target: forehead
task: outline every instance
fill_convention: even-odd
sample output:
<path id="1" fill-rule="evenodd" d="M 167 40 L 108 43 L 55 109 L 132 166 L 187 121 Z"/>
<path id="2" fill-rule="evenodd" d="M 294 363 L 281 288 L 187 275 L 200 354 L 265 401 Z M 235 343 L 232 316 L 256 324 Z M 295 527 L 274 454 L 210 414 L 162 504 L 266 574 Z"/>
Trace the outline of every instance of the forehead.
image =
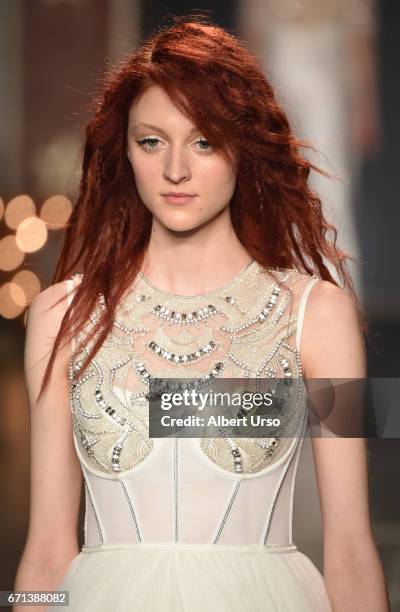
<path id="1" fill-rule="evenodd" d="M 165 91 L 159 85 L 150 85 L 132 104 L 129 113 L 129 124 L 132 126 L 142 123 L 155 125 L 166 130 L 169 129 L 191 130 L 195 127 L 193 121 L 188 117 L 182 113 Z"/>

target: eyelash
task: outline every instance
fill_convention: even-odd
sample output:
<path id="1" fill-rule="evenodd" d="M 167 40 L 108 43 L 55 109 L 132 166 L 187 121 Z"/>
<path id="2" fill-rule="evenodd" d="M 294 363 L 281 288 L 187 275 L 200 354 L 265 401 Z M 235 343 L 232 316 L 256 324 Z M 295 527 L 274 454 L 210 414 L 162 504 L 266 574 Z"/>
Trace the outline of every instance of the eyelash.
<path id="1" fill-rule="evenodd" d="M 145 145 L 149 145 L 147 144 L 152 141 L 156 141 L 160 142 L 160 139 L 156 137 L 145 137 L 141 139 L 136 141 L 143 149 L 148 151 L 149 152 L 155 151 L 157 147 L 150 147 L 147 149 L 145 149 Z M 195 142 L 199 143 L 199 142 L 203 143 L 204 142 L 208 144 L 210 144 L 208 140 L 204 138 L 200 138 Z M 211 150 L 211 146 L 210 145 L 209 149 L 201 149 L 201 152 L 207 153 Z"/>

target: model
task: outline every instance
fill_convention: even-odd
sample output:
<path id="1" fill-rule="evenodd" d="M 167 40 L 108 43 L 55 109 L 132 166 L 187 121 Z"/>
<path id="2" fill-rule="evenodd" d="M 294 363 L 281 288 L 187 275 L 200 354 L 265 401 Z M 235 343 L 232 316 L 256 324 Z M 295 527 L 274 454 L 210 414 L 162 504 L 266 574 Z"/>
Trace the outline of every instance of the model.
<path id="1" fill-rule="evenodd" d="M 295 381 L 323 377 L 364 378 L 365 358 L 357 306 L 343 254 L 331 242 L 334 232 L 321 213 L 321 202 L 307 184 L 310 167 L 257 61 L 232 35 L 204 20 L 183 18 L 155 34 L 109 78 L 86 133 L 80 194 L 72 215 L 53 284 L 34 299 L 29 310 L 26 346 L 26 371 L 32 418 L 32 470 L 31 515 L 27 542 L 17 575 L 16 589 L 69 591 L 69 609 L 78 612 L 122 611 L 309 612 L 388 611 L 385 582 L 371 530 L 368 506 L 365 440 L 316 437 L 313 442 L 324 526 L 325 578 L 292 541 L 292 506 L 294 482 L 306 421 L 300 417 L 295 436 L 178 438 L 149 436 L 149 403 L 151 380 L 194 378 L 201 383 L 227 378 L 261 381 L 270 378 Z M 82 478 L 86 497 L 85 544 L 79 551 L 77 525 Z M 322 257 L 335 264 L 344 287 L 336 286 Z M 298 396 L 297 414 L 305 416 L 303 395 Z"/>

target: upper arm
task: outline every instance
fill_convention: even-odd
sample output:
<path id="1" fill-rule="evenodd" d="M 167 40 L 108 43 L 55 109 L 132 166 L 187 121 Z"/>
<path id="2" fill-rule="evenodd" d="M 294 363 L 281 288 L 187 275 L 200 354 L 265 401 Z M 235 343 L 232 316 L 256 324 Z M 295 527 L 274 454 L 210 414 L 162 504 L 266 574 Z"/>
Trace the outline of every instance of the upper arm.
<path id="1" fill-rule="evenodd" d="M 335 538 L 337 545 L 340 541 L 358 545 L 369 540 L 371 534 L 368 497 L 367 458 L 365 440 L 361 437 L 313 437 L 312 442 L 318 488 L 322 512 L 325 538 Z M 304 320 L 302 347 L 302 356 L 306 378 L 345 379 L 363 379 L 366 375 L 365 351 L 356 308 L 351 297 L 341 289 L 326 281 L 320 281 L 315 285 L 310 293 Z M 340 409 L 350 411 L 349 418 L 356 417 L 357 407 L 346 399 Z M 345 385 L 337 388 L 336 396 L 341 401 L 340 394 Z"/>
<path id="2" fill-rule="evenodd" d="M 303 327 L 301 350 L 304 370 L 306 378 L 361 378 L 365 376 L 366 367 L 364 342 L 360 329 L 357 312 L 353 299 L 340 288 L 327 281 L 319 281 L 313 287 L 308 298 Z"/>
<path id="3" fill-rule="evenodd" d="M 40 399 L 38 397 L 42 379 L 50 356 L 52 347 L 68 305 L 67 298 L 52 309 L 48 309 L 67 293 L 66 282 L 60 282 L 50 287 L 38 295 L 32 302 L 28 312 L 25 346 L 25 377 L 29 401 L 31 436 L 31 455 L 30 518 L 26 549 L 34 555 L 52 558 L 56 555 L 63 556 L 77 550 L 77 525 L 82 479 L 80 466 L 73 443 L 72 426 L 68 384 L 68 367 L 70 355 L 70 343 L 62 340 L 56 355 L 48 385 Z"/>

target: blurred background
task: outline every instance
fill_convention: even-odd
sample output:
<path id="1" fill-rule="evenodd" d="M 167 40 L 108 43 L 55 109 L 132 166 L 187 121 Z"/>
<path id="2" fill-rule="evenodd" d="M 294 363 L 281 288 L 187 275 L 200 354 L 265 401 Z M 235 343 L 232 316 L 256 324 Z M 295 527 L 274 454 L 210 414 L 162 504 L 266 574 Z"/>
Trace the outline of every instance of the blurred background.
<path id="1" fill-rule="evenodd" d="M 23 359 L 26 309 L 33 297 L 50 284 L 63 239 L 63 232 L 77 194 L 80 171 L 80 152 L 91 99 L 100 85 L 104 69 L 120 61 L 170 14 L 205 13 L 243 40 L 259 58 L 297 134 L 317 148 L 310 156 L 317 164 L 340 177 L 334 182 L 312 176 L 311 180 L 323 199 L 326 215 L 339 227 L 338 243 L 360 262 L 351 266 L 352 277 L 367 314 L 370 328 L 367 342 L 369 377 L 399 378 L 400 317 L 398 160 L 400 89 L 398 76 L 400 4 L 394 0 L 238 0 L 229 2 L 182 0 L 163 2 L 135 0 L 1 0 L 0 7 L 0 377 L 1 384 L 0 473 L 2 496 L 0 507 L 0 589 L 11 589 L 27 532 L 29 500 L 29 413 L 23 371 Z M 368 439 L 371 509 L 374 531 L 389 587 L 393 611 L 400 611 L 400 460 L 400 439 Z M 306 439 L 301 459 L 295 495 L 294 541 L 322 572 L 321 521 L 310 444 Z"/>

